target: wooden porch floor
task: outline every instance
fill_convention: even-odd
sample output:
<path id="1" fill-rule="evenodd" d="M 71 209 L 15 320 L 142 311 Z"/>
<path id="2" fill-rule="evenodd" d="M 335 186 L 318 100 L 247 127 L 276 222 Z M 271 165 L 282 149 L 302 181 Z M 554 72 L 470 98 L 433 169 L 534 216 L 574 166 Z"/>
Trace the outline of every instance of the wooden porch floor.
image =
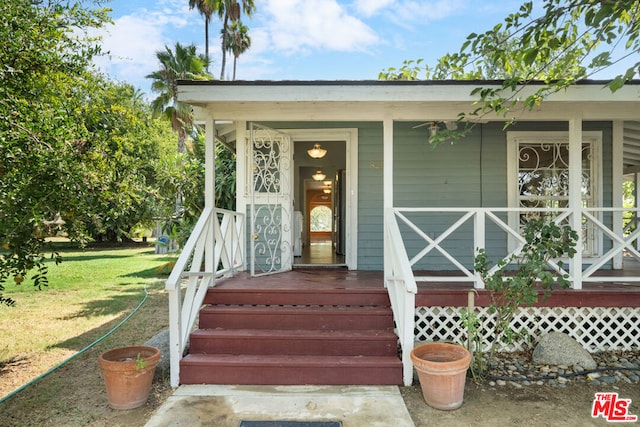
<path id="1" fill-rule="evenodd" d="M 386 292 L 382 271 L 350 271 L 345 268 L 297 268 L 288 272 L 254 278 L 244 271 L 233 278 L 222 280 L 216 285 L 221 288 L 251 290 L 258 292 L 265 290 L 296 290 L 302 292 L 325 290 L 357 290 Z M 584 283 L 582 290 L 558 289 L 540 306 L 559 307 L 640 307 L 640 282 L 613 283 L 598 282 L 596 283 Z M 416 300 L 416 306 L 449 306 L 462 307 L 467 305 L 467 293 L 474 288 L 470 283 L 460 282 L 432 282 L 418 284 L 419 291 Z M 480 306 L 489 305 L 486 291 L 476 289 L 475 305 Z M 600 275 L 637 276 L 640 272 L 629 270 L 603 271 Z M 448 272 L 440 272 L 445 277 Z"/>

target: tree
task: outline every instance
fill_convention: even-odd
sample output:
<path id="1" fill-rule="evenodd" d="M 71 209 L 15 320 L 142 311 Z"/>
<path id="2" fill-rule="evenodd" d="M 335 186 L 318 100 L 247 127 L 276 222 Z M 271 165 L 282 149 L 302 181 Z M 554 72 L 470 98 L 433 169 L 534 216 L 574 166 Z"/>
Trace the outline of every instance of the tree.
<path id="1" fill-rule="evenodd" d="M 548 95 L 563 90 L 576 83 L 640 53 L 640 2 L 633 0 L 546 0 L 538 17 L 531 1 L 525 2 L 518 11 L 507 16 L 504 21 L 482 34 L 469 34 L 459 52 L 442 56 L 434 68 L 424 67 L 427 78 L 440 79 L 486 79 L 489 70 L 504 81 L 497 87 L 477 87 L 471 92 L 480 96 L 479 106 L 474 112 L 460 114 L 459 119 L 463 122 L 469 115 L 477 116 L 495 113 L 505 118 L 508 125 L 510 112 L 519 105 L 530 109 L 540 104 Z M 399 70 L 390 69 L 380 74 L 380 78 L 417 78 L 422 69 L 421 61 L 406 61 Z M 640 73 L 639 60 L 607 82 L 606 86 L 613 92 Z M 520 94 L 532 81 L 543 81 L 530 95 L 520 99 Z M 438 135 L 436 142 L 464 136 L 463 131 L 453 135 L 449 133 Z"/>
<path id="2" fill-rule="evenodd" d="M 200 216 L 204 207 L 204 194 L 202 190 L 205 184 L 205 136 L 202 130 L 197 128 L 192 138 L 193 144 L 189 145 L 185 154 L 176 156 L 164 156 L 157 165 L 157 178 L 158 196 L 156 200 L 160 208 L 159 215 L 165 218 L 172 218 L 168 225 L 180 243 L 186 241 Z M 236 156 L 234 152 L 218 143 L 215 148 L 216 153 L 215 162 L 216 177 L 215 194 L 215 206 L 222 209 L 235 210 Z M 179 193 L 182 197 L 182 204 L 180 212 L 176 216 L 175 207 L 175 199 L 170 197 Z"/>
<path id="3" fill-rule="evenodd" d="M 189 5 L 190 9 L 197 8 L 200 13 L 204 16 L 205 20 L 205 51 L 206 69 L 208 73 L 210 63 L 209 58 L 209 24 L 213 13 L 217 11 L 218 3 L 220 3 L 220 0 L 189 0 Z"/>
<path id="4" fill-rule="evenodd" d="M 248 29 L 241 21 L 237 21 L 232 23 L 227 30 L 226 39 L 227 47 L 227 51 L 234 55 L 233 70 L 233 76 L 232 80 L 236 79 L 237 60 L 240 55 L 250 48 L 251 44 L 251 39 L 248 34 Z M 223 33 L 221 38 L 225 38 L 225 34 Z M 224 28 L 221 32 L 225 32 Z"/>
<path id="5" fill-rule="evenodd" d="M 155 171 L 153 165 L 161 156 L 163 147 L 173 138 L 168 121 L 152 118 L 150 108 L 139 91 L 124 83 L 114 83 L 96 75 L 83 89 L 82 97 L 86 100 L 80 109 L 87 130 L 91 136 L 84 144 L 82 160 L 88 170 L 93 172 L 87 199 L 88 214 L 85 218 L 85 228 L 92 239 L 98 241 L 119 241 L 130 238 L 129 232 L 134 225 L 141 222 L 149 222 L 154 215 L 152 199 L 154 191 Z M 172 147 L 175 153 L 175 142 Z"/>
<path id="6" fill-rule="evenodd" d="M 156 55 L 160 64 L 161 69 L 146 76 L 153 80 L 151 88 L 155 92 L 159 93 L 158 97 L 152 101 L 152 110 L 155 116 L 162 115 L 169 119 L 173 128 L 178 134 L 178 153 L 185 153 L 187 136 L 193 127 L 193 119 L 191 107 L 177 100 L 177 81 L 183 79 L 205 80 L 211 77 L 206 72 L 206 57 L 197 54 L 195 45 L 184 46 L 177 42 L 174 51 L 165 45 L 165 50 L 157 51 Z"/>
<path id="7" fill-rule="evenodd" d="M 86 142 L 92 137 L 84 125 L 81 106 L 84 101 L 78 94 L 77 88 L 90 78 L 88 73 L 92 57 L 101 51 L 95 40 L 84 36 L 85 30 L 102 26 L 108 20 L 106 8 L 89 9 L 78 3 L 72 6 L 58 1 L 38 2 L 13 0 L 0 3 L 0 14 L 3 18 L 0 27 L 0 107 L 0 196 L 0 293 L 9 277 L 13 277 L 15 284 L 21 284 L 30 270 L 37 270 L 32 278 L 36 287 L 46 286 L 45 237 L 49 227 L 57 227 L 67 232 L 72 239 L 83 242 L 87 237 L 84 219 L 88 209 L 86 201 L 87 187 L 93 178 L 93 173 L 81 160 Z M 12 304 L 11 298 L 0 295 L 0 303 Z M 59 257 L 53 250 L 51 255 L 59 261 Z M 52 221 L 58 215 L 61 221 Z"/>
<path id="8" fill-rule="evenodd" d="M 221 46 L 222 54 L 222 60 L 221 65 L 220 80 L 223 80 L 226 66 L 226 55 L 228 43 L 227 40 L 230 25 L 240 20 L 243 12 L 250 18 L 255 10 L 255 5 L 254 0 L 241 0 L 240 2 L 237 0 L 218 0 L 217 10 L 219 18 L 223 21 Z"/>

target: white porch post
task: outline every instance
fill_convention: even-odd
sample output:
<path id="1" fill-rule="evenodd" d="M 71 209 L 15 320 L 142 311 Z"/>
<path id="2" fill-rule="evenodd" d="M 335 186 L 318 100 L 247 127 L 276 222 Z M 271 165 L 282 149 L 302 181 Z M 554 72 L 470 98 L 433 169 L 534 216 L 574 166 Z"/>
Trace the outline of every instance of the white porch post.
<path id="1" fill-rule="evenodd" d="M 205 122 L 205 208 L 215 208 L 215 155 L 216 131 L 214 119 L 212 115 L 207 115 Z M 210 272 L 214 271 L 217 266 L 214 266 L 214 227 L 209 225 L 206 238 L 208 243 L 205 250 L 205 271 Z M 217 216 L 214 215 L 212 219 L 217 221 Z"/>
<path id="2" fill-rule="evenodd" d="M 640 173 L 636 172 L 633 174 L 634 186 L 634 200 L 635 202 L 633 207 L 637 209 L 640 208 L 640 190 L 639 192 L 640 184 Z M 637 213 L 634 212 L 633 220 L 637 228 L 639 223 L 638 220 Z M 640 241 L 640 237 L 635 241 L 637 246 Z"/>
<path id="3" fill-rule="evenodd" d="M 393 206 L 393 124 L 393 120 L 386 117 L 383 121 L 383 222 L 387 213 Z M 384 270 L 385 278 L 391 274 L 391 261 L 389 243 L 385 238 L 383 242 L 384 266 Z"/>
<path id="4" fill-rule="evenodd" d="M 623 121 L 617 120 L 613 122 L 612 137 L 612 206 L 617 209 L 622 208 L 623 202 L 622 188 L 623 184 L 623 130 Z M 612 228 L 613 232 L 621 238 L 623 238 L 623 223 L 622 218 L 623 216 L 621 211 L 617 210 L 613 212 L 613 219 Z M 613 257 L 613 269 L 621 269 L 623 266 L 623 254 L 621 253 Z"/>
<path id="5" fill-rule="evenodd" d="M 573 213 L 571 217 L 571 226 L 578 234 L 578 240 L 576 243 L 577 252 L 570 262 L 570 272 L 573 279 L 573 289 L 582 289 L 582 249 L 583 245 L 582 226 L 582 198 L 581 194 L 582 184 L 582 118 L 580 115 L 576 115 L 569 120 L 569 207 Z"/>
<path id="6" fill-rule="evenodd" d="M 478 254 L 478 250 L 486 247 L 485 237 L 486 231 L 485 229 L 486 219 L 485 211 L 480 209 L 476 212 L 474 220 L 475 222 L 474 227 L 475 231 L 474 238 L 474 249 L 473 247 L 474 259 Z M 474 289 L 484 289 L 485 285 L 479 272 L 474 270 L 474 274 L 475 278 L 474 283 Z"/>
<path id="7" fill-rule="evenodd" d="M 247 154 L 247 130 L 247 121 L 238 121 L 235 123 L 236 129 L 236 211 L 245 214 L 247 213 L 247 171 L 251 166 L 251 160 L 246 158 Z M 242 265 L 243 271 L 249 263 L 246 245 L 246 236 L 241 236 L 239 243 L 241 249 L 241 253 L 244 254 L 245 259 Z M 247 225 L 246 219 L 244 226 Z"/>

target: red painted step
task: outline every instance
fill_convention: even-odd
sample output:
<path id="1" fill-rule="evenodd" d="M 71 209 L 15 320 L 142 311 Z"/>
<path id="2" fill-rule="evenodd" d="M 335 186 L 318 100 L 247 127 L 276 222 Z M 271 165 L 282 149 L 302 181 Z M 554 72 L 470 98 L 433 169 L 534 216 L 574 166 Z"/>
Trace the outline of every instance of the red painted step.
<path id="1" fill-rule="evenodd" d="M 402 366 L 398 357 L 352 356 L 303 356 L 281 355 L 220 355 L 190 354 L 181 361 L 180 380 L 181 384 L 254 384 L 289 385 L 321 384 L 328 385 L 402 385 Z"/>
<path id="2" fill-rule="evenodd" d="M 221 287 L 216 287 L 208 290 L 203 304 L 264 305 L 332 305 L 355 306 L 381 306 L 390 307 L 390 302 L 387 290 L 382 288 L 377 290 L 365 289 L 326 289 L 320 290 L 298 289 L 229 289 Z"/>
<path id="3" fill-rule="evenodd" d="M 341 355 L 354 356 L 362 355 L 371 356 L 397 356 L 397 338 L 393 330 L 365 330 L 343 331 L 311 330 L 234 329 L 200 329 L 191 334 L 190 343 L 190 351 L 193 355 L 197 353 L 216 354 L 249 354 L 272 355 L 276 354 L 337 356 Z"/>
<path id="4" fill-rule="evenodd" d="M 385 307 L 353 307 L 315 306 L 311 307 L 251 306 L 208 306 L 201 309 L 199 321 L 200 329 L 230 328 L 245 329 L 303 329 L 326 330 L 341 330 L 384 329 L 393 328 L 393 318 L 391 310 Z"/>
<path id="5" fill-rule="evenodd" d="M 180 383 L 185 384 L 243 384 L 298 385 L 303 384 L 326 385 L 402 385 L 402 365 L 397 352 L 397 337 L 393 331 L 394 323 L 387 293 L 384 289 L 355 289 L 327 288 L 319 285 L 320 275 L 308 273 L 297 276 L 305 285 L 294 289 L 283 289 L 273 276 L 273 287 L 269 287 L 269 282 L 260 281 L 261 288 L 250 287 L 231 288 L 217 287 L 209 290 L 203 307 L 199 315 L 199 329 L 191 334 L 189 353 L 180 363 Z"/>

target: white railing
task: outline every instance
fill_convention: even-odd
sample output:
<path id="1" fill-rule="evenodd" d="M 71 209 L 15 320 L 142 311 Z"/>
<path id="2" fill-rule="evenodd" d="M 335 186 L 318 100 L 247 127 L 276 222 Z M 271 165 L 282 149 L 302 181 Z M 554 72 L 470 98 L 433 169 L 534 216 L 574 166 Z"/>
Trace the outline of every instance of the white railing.
<path id="1" fill-rule="evenodd" d="M 171 386 L 176 388 L 179 383 L 179 363 L 182 358 L 199 311 L 206 295 L 207 289 L 214 286 L 217 278 L 230 277 L 243 267 L 244 259 L 243 247 L 244 231 L 244 214 L 226 210 L 205 208 L 197 222 L 176 263 L 166 283 L 166 288 L 169 294 L 170 350 Z"/>
<path id="2" fill-rule="evenodd" d="M 473 271 L 473 259 L 477 253 L 477 248 L 486 248 L 488 236 L 501 243 L 503 254 L 495 255 L 505 260 L 520 252 L 525 242 L 524 238 L 520 235 L 518 227 L 510 224 L 519 224 L 518 215 L 523 214 L 544 216 L 558 223 L 566 223 L 571 217 L 572 213 L 570 209 L 516 208 L 393 208 L 393 216 L 403 227 L 405 234 L 401 238 L 406 244 L 410 233 L 414 237 L 412 254 L 409 261 L 413 272 L 420 271 L 447 270 L 449 274 L 415 275 L 416 282 L 472 282 L 475 288 L 483 288 L 484 285 L 479 275 Z M 437 256 L 448 263 L 449 269 L 421 267 L 421 262 L 427 261 L 428 256 Z M 464 256 L 453 254 L 452 249 L 445 246 L 446 241 L 456 239 L 455 249 L 464 248 Z M 550 268 L 561 273 L 568 273 L 553 260 L 548 263 Z M 446 216 L 445 222 L 452 222 L 449 224 L 431 220 L 430 216 Z M 420 216 L 418 218 L 410 218 L 411 214 Z M 502 236 L 496 235 L 502 231 Z M 487 231 L 490 226 L 494 229 Z"/>
<path id="3" fill-rule="evenodd" d="M 595 230 L 602 235 L 604 240 L 608 240 L 611 247 L 582 271 L 582 282 L 640 282 L 640 271 L 638 276 L 630 275 L 619 276 L 607 275 L 606 277 L 593 275 L 607 263 L 612 261 L 617 256 L 621 256 L 626 253 L 627 258 L 640 262 L 640 253 L 636 248 L 636 243 L 640 236 L 640 228 L 636 227 L 635 230 L 622 235 L 614 232 L 611 228 L 604 224 L 601 218 L 607 213 L 611 215 L 622 215 L 626 212 L 631 212 L 636 218 L 640 209 L 633 208 L 586 208 L 582 210 L 582 216 L 589 224 L 593 224 Z"/>
<path id="4" fill-rule="evenodd" d="M 403 370 L 403 383 L 408 386 L 412 384 L 413 370 L 410 354 L 414 344 L 414 325 L 415 295 L 417 291 L 417 287 L 400 233 L 392 211 L 388 211 L 384 214 L 388 217 L 385 221 L 385 239 L 388 244 L 385 256 L 385 285 L 389 294 L 398 336 L 402 352 Z"/>
<path id="5" fill-rule="evenodd" d="M 520 214 L 541 215 L 559 224 L 571 224 L 574 213 L 571 209 L 507 208 L 392 208 L 385 212 L 385 283 L 389 293 L 403 356 L 405 384 L 411 384 L 412 368 L 409 353 L 414 346 L 415 315 L 415 297 L 418 282 L 470 282 L 476 288 L 484 288 L 481 278 L 473 270 L 473 260 L 479 248 L 487 248 L 487 244 L 497 251 L 502 250 L 495 262 L 501 258 L 506 260 L 520 252 L 525 242 L 518 228 Z M 583 281 L 614 282 L 640 282 L 640 272 L 635 276 L 595 275 L 597 271 L 613 261 L 614 257 L 626 255 L 640 262 L 640 253 L 633 245 L 640 238 L 640 228 L 624 236 L 621 231 L 615 233 L 608 224 L 614 224 L 613 216 L 632 211 L 637 216 L 639 209 L 621 208 L 585 208 L 579 210 L 583 232 L 581 236 L 590 235 L 593 240 L 589 245 L 596 255 L 587 257 L 579 250 L 572 260 L 573 271 L 563 269 L 555 260 L 549 261 L 549 268 L 562 274 L 568 274 L 573 288 L 581 289 Z M 447 269 L 447 275 L 439 275 L 429 268 L 429 259 L 435 257 L 446 262 L 454 269 Z M 424 270 L 431 273 L 420 275 Z"/>

